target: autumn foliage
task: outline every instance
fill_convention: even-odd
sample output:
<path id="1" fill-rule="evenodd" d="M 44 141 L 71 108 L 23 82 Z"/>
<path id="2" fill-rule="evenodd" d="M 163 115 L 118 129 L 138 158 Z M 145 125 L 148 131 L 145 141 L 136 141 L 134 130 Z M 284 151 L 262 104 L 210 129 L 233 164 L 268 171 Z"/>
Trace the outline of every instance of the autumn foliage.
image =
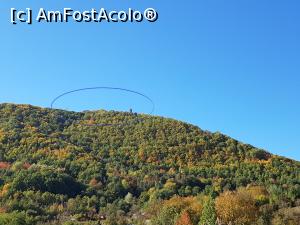
<path id="1" fill-rule="evenodd" d="M 177 218 L 176 225 L 193 225 L 193 222 L 192 221 L 189 213 L 188 210 L 184 210 L 186 211 L 183 211 L 178 219 Z"/>
<path id="2" fill-rule="evenodd" d="M 270 225 L 273 220 L 278 224 L 289 224 L 285 221 L 299 221 L 297 217 L 300 194 L 299 172 L 300 168 L 299 162 L 273 155 L 265 151 L 243 143 L 220 133 L 205 131 L 196 126 L 171 119 L 148 115 L 104 110 L 77 112 L 43 108 L 26 105 L 0 104 L 0 210 L 0 224 L 7 224 L 15 218 L 28 221 L 30 225 L 43 224 L 79 224 L 92 225 L 96 224 L 115 225 L 178 225 L 182 224 L 205 225 L 214 225 L 216 217 L 223 224 L 241 225 L 256 224 Z M 122 126 L 93 126 L 97 124 L 122 124 Z M 204 200 L 211 196 L 209 204 Z"/>
<path id="3" fill-rule="evenodd" d="M 254 199 L 251 194 L 244 189 L 242 189 L 235 192 L 226 192 L 221 194 L 216 200 L 216 208 L 218 217 L 223 223 L 227 224 L 231 223 L 233 225 L 239 225 L 243 224 L 245 225 L 249 225 L 253 224 L 256 220 L 258 215 L 258 209 L 255 204 L 256 203 Z"/>

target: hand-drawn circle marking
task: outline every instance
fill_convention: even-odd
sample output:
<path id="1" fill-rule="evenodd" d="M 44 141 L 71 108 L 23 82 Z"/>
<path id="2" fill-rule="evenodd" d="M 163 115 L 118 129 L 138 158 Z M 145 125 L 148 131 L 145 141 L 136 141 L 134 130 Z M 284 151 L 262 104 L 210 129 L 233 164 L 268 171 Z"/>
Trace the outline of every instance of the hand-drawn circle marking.
<path id="1" fill-rule="evenodd" d="M 65 92 L 56 97 L 51 103 L 50 108 L 53 109 L 56 102 L 63 97 L 72 93 L 84 91 L 101 89 L 110 90 L 114 90 L 124 92 L 132 93 L 140 96 L 147 100 L 147 101 L 151 103 L 151 110 L 149 114 L 151 115 L 154 111 L 155 110 L 155 106 L 154 102 L 151 98 L 144 94 L 140 92 L 128 89 L 116 87 L 107 87 L 103 86 L 105 87 L 90 87 L 78 89 L 73 90 Z M 125 123 L 117 124 L 85 124 L 77 123 L 84 126 L 103 126 L 101 127 L 108 126 L 114 126 L 129 125 Z"/>

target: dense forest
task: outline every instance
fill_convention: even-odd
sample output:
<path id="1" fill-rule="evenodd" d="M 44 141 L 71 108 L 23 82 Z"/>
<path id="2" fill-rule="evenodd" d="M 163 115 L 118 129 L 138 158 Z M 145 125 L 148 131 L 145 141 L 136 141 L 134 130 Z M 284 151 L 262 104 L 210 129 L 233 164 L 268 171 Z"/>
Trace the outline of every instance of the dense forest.
<path id="1" fill-rule="evenodd" d="M 55 224 L 72 225 L 145 225 L 300 225 L 300 163 L 289 159 L 271 154 L 265 151 L 240 142 L 222 134 L 205 131 L 195 126 L 171 119 L 127 112 L 106 111 L 102 110 L 97 111 L 73 112 L 35 107 L 28 105 L 0 104 L 0 224 L 7 225 Z"/>

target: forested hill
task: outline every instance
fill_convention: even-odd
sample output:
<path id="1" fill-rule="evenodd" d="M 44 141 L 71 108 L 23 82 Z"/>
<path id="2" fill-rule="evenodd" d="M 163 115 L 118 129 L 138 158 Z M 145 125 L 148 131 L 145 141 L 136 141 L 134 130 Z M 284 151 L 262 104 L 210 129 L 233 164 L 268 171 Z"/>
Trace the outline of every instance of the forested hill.
<path id="1" fill-rule="evenodd" d="M 0 224 L 152 224 L 201 225 L 207 211 L 207 203 L 212 202 L 213 213 L 221 224 L 299 224 L 300 212 L 300 163 L 283 157 L 276 156 L 247 144 L 242 143 L 222 134 L 204 131 L 195 126 L 171 119 L 125 112 L 103 111 L 72 112 L 35 107 L 26 105 L 0 104 Z M 233 209 L 229 206 L 243 204 Z"/>

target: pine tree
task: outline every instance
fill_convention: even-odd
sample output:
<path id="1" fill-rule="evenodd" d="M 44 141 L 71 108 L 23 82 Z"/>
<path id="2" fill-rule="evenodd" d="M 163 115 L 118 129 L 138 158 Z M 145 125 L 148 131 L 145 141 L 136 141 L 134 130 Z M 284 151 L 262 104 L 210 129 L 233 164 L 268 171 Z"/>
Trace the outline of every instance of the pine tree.
<path id="1" fill-rule="evenodd" d="M 210 196 L 205 203 L 204 206 L 200 220 L 199 225 L 216 225 L 217 217 L 215 207 L 214 201 L 212 197 Z"/>

